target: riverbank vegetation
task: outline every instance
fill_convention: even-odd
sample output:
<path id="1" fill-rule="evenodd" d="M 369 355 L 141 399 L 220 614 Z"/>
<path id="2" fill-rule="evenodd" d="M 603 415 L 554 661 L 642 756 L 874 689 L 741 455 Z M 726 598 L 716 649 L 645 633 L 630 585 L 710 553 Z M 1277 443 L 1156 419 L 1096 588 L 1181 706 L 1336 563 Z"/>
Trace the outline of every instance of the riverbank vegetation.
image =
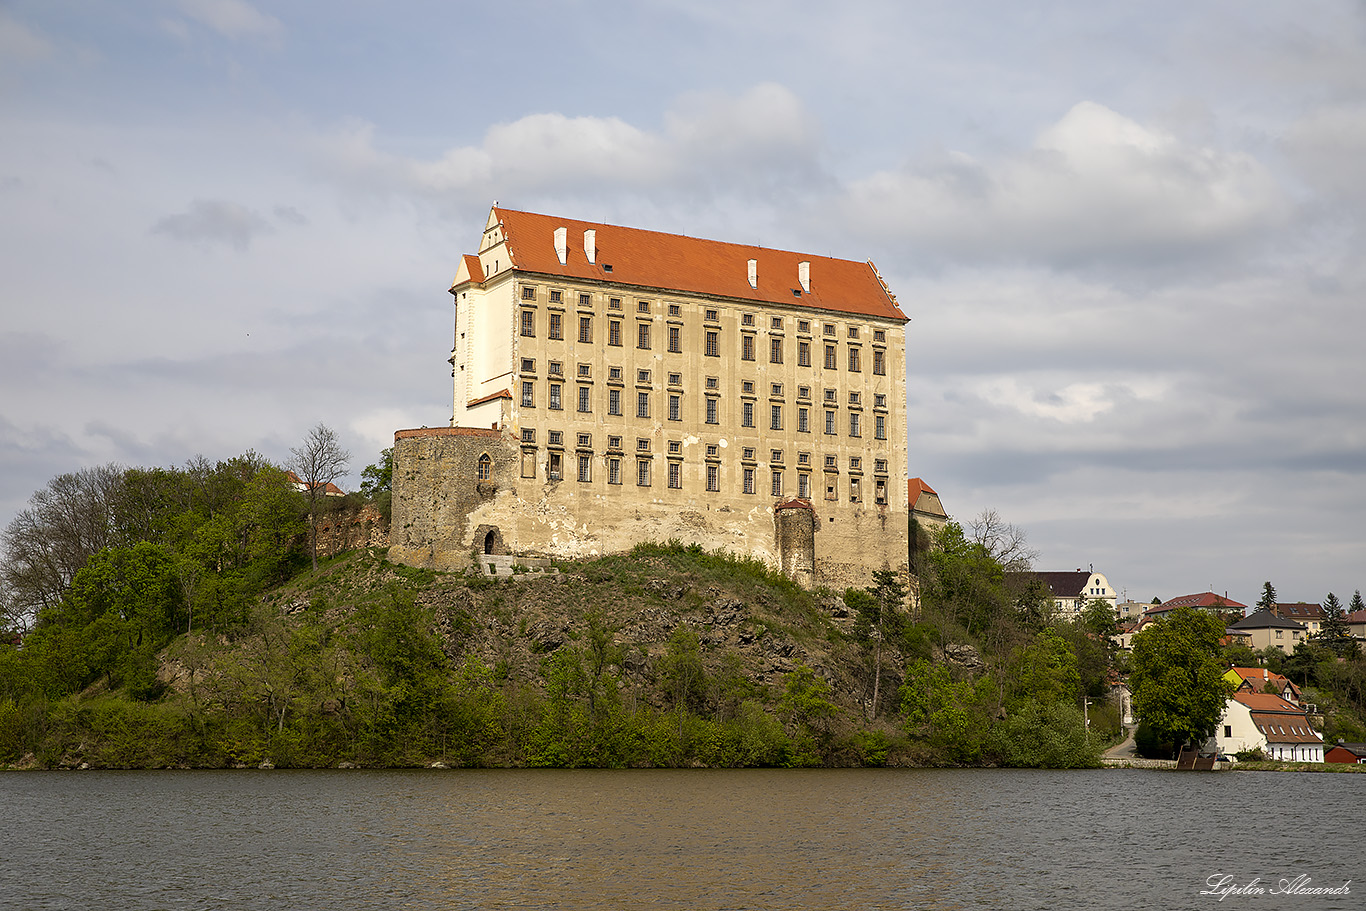
<path id="1" fill-rule="evenodd" d="M 911 557 L 919 586 L 918 609 L 908 610 L 898 576 L 884 573 L 844 592 L 805 590 L 756 561 L 673 542 L 641 544 L 630 553 L 558 564 L 555 574 L 519 573 L 510 579 L 421 571 L 389 564 L 380 549 L 359 549 L 310 564 L 306 505 L 283 471 L 250 453 L 224 462 L 195 461 L 182 469 L 101 469 L 55 478 L 5 532 L 3 595 L 12 634 L 0 648 L 0 763 L 33 767 L 418 766 L 723 766 L 992 765 L 1069 767 L 1097 765 L 1099 746 L 1119 733 L 1118 715 L 1107 701 L 1112 615 L 1095 604 L 1076 622 L 1055 621 L 1038 589 L 1010 590 L 1005 569 L 1021 566 L 1023 537 L 991 516 L 967 529 L 951 523 L 934 540 L 917 528 Z M 1082 699 L 1092 697 L 1089 732 L 1083 720 Z"/>

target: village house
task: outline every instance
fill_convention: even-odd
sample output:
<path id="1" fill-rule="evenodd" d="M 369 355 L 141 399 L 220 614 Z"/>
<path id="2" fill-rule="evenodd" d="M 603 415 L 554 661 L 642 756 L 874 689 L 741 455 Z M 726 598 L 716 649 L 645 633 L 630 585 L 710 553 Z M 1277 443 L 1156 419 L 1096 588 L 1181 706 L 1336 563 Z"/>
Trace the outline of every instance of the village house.
<path id="1" fill-rule="evenodd" d="M 1079 569 L 1074 571 L 1012 572 L 1006 573 L 1007 580 L 1015 590 L 1021 590 L 1033 579 L 1043 583 L 1054 605 L 1055 614 L 1061 619 L 1076 619 L 1089 602 L 1096 600 L 1105 601 L 1113 610 L 1117 602 L 1117 594 L 1103 573 Z"/>
<path id="2" fill-rule="evenodd" d="M 1251 636 L 1250 647 L 1258 651 L 1268 647 L 1274 647 L 1287 654 L 1293 653 L 1295 647 L 1307 637 L 1308 631 L 1304 625 L 1295 621 L 1279 617 L 1265 609 L 1261 609 L 1229 627 L 1230 630 L 1246 633 Z"/>
<path id="3" fill-rule="evenodd" d="M 1324 762 L 1324 746 L 1322 737 L 1310 724 L 1305 710 L 1276 695 L 1241 691 L 1234 694 L 1227 704 L 1222 718 L 1210 745 L 1221 756 L 1230 756 L 1243 751 L 1260 749 L 1269 759 L 1304 762 Z"/>
<path id="4" fill-rule="evenodd" d="M 528 213 L 493 207 L 475 253 L 461 257 L 451 289 L 455 316 L 451 368 L 454 403 L 449 427 L 398 431 L 395 435 L 391 559 L 415 566 L 464 567 L 480 554 L 574 558 L 624 551 L 641 541 L 680 541 L 754 557 L 806 584 L 866 585 L 873 570 L 908 568 L 905 315 L 872 264 Z"/>
<path id="5" fill-rule="evenodd" d="M 1236 686 L 1238 692 L 1267 693 L 1278 695 L 1295 705 L 1302 705 L 1302 700 L 1299 688 L 1287 677 L 1269 671 L 1265 668 L 1232 667 L 1224 676 L 1228 681 Z"/>

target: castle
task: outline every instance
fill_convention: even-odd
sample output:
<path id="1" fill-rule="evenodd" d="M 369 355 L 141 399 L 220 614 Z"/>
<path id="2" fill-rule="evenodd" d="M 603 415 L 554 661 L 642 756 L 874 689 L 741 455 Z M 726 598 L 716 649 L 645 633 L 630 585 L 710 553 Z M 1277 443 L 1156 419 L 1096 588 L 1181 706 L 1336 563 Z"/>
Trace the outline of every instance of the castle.
<path id="1" fill-rule="evenodd" d="M 453 405 L 451 426 L 398 431 L 395 435 L 390 559 L 416 566 L 459 569 L 481 554 L 579 558 L 622 551 L 643 540 L 678 540 L 756 557 L 806 585 L 866 585 L 873 570 L 906 568 L 908 521 L 904 314 L 872 264 L 513 211 L 494 205 L 475 254 L 462 256 L 454 282 Z"/>

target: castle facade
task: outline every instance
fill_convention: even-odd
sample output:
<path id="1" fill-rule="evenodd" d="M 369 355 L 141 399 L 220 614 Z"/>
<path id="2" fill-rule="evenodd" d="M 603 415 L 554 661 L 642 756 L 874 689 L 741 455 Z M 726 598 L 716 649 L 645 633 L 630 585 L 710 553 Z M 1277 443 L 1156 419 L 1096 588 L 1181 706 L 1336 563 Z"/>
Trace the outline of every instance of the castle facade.
<path id="1" fill-rule="evenodd" d="M 907 562 L 906 317 L 872 264 L 519 212 L 494 206 L 475 254 L 462 256 L 454 282 L 453 405 L 450 427 L 402 430 L 395 435 L 391 559 L 413 565 L 456 569 L 483 554 L 578 557 L 622 551 L 643 540 L 678 540 L 753 556 L 809 585 L 866 585 L 873 569 L 904 569 Z"/>

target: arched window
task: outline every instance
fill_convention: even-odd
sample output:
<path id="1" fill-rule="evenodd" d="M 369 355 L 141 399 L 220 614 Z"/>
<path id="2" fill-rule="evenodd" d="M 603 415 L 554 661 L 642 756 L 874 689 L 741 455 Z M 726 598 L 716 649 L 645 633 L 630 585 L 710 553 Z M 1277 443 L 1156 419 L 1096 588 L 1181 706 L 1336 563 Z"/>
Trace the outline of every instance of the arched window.
<path id="1" fill-rule="evenodd" d="M 486 453 L 480 456 L 477 463 L 477 480 L 488 480 L 491 475 L 491 457 Z"/>

